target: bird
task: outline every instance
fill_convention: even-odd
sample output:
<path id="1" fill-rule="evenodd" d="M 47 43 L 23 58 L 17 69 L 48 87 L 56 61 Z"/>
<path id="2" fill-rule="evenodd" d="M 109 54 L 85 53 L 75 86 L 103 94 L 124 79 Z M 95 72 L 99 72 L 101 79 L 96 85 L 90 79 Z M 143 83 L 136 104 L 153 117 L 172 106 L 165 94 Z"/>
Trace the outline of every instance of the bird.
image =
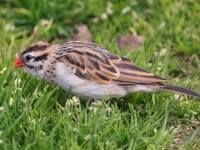
<path id="1" fill-rule="evenodd" d="M 186 94 L 200 98 L 200 94 L 192 90 L 182 87 L 165 84 L 166 79 L 153 74 L 137 66 L 131 61 L 127 58 L 121 57 L 115 54 L 103 47 L 93 43 L 84 41 L 71 41 L 60 44 L 50 44 L 46 42 L 40 41 L 28 46 L 16 59 L 13 63 L 14 67 L 23 67 L 25 71 L 31 74 L 47 81 L 58 85 L 63 89 L 67 91 L 71 91 L 73 95 L 77 95 L 84 99 L 97 100 L 101 101 L 106 95 L 108 99 L 113 98 L 118 98 L 123 97 L 129 93 L 142 92 L 171 91 L 172 92 Z"/>

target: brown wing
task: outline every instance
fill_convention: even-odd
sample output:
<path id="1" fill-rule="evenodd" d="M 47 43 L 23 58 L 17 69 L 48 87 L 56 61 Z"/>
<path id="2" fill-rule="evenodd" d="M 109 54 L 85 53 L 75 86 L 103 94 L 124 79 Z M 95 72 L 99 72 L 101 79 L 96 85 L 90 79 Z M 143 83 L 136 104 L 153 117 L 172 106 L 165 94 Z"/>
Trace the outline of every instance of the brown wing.
<path id="1" fill-rule="evenodd" d="M 125 58 L 122 58 L 114 54 L 102 47 L 95 44 L 86 42 L 75 41 L 73 42 L 66 43 L 60 46 L 60 50 L 58 51 L 65 51 L 64 54 L 67 54 L 60 58 L 61 62 L 62 60 L 67 66 L 71 66 L 71 71 L 81 78 L 87 80 L 91 80 L 99 83 L 108 84 L 113 82 L 117 82 L 119 84 L 125 84 L 146 83 L 151 83 L 162 82 L 166 79 L 164 79 L 146 71 L 136 66 L 129 60 Z"/>

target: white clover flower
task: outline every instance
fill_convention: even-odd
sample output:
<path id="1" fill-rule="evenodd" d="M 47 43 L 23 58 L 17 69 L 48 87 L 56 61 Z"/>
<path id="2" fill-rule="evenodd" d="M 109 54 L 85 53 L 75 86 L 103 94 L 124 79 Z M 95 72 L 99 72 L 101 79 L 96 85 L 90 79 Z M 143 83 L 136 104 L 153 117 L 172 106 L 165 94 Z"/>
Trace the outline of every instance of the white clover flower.
<path id="1" fill-rule="evenodd" d="M 157 67 L 157 70 L 160 71 L 163 69 L 161 67 Z"/>
<path id="2" fill-rule="evenodd" d="M 66 106 L 75 106 L 79 105 L 79 99 L 75 96 L 73 96 L 72 99 L 67 99 L 66 104 Z"/>
<path id="3" fill-rule="evenodd" d="M 20 85 L 21 81 L 21 79 L 15 79 L 14 83 L 15 87 L 18 87 Z"/>
<path id="4" fill-rule="evenodd" d="M 88 141 L 89 140 L 91 139 L 91 135 L 87 134 L 89 135 L 87 135 L 83 138 Z"/>
<path id="5" fill-rule="evenodd" d="M 3 144 L 3 140 L 0 139 L 0 144 Z M 3 132 L 1 130 L 0 132 L 0 136 L 1 136 Z"/>
<path id="6" fill-rule="evenodd" d="M 3 140 L 0 140 L 0 144 L 3 144 Z"/>
<path id="7" fill-rule="evenodd" d="M 9 104 L 11 106 L 12 106 L 14 101 L 13 98 L 10 97 Z"/>
<path id="8" fill-rule="evenodd" d="M 174 96 L 175 99 L 178 100 L 183 100 L 184 98 L 184 96 L 178 93 L 175 93 Z"/>
<path id="9" fill-rule="evenodd" d="M 103 120 L 108 120 L 110 119 L 106 116 L 103 116 Z"/>
<path id="10" fill-rule="evenodd" d="M 157 133 L 157 129 L 155 128 L 153 129 L 154 133 Z"/>
<path id="11" fill-rule="evenodd" d="M 78 134 L 79 132 L 78 128 L 73 128 L 73 131 L 77 132 Z"/>
<path id="12" fill-rule="evenodd" d="M 133 27 L 129 27 L 129 29 L 132 34 L 132 35 L 137 36 L 137 32 L 136 31 Z"/>
<path id="13" fill-rule="evenodd" d="M 198 115 L 198 112 L 191 110 L 189 111 L 194 115 Z"/>
<path id="14" fill-rule="evenodd" d="M 36 125 L 36 119 L 34 118 L 28 117 L 28 119 L 30 122 L 31 123 L 34 125 Z"/>
<path id="15" fill-rule="evenodd" d="M 106 9 L 107 14 L 113 14 L 113 10 L 112 9 L 113 5 L 110 1 L 109 3 L 108 1 Z"/>
<path id="16" fill-rule="evenodd" d="M 98 23 L 99 22 L 99 18 L 96 17 L 92 19 L 93 24 L 94 23 Z"/>
<path id="17" fill-rule="evenodd" d="M 16 90 L 21 91 L 22 91 L 22 88 L 16 88 Z"/>
<path id="18" fill-rule="evenodd" d="M 152 63 L 147 63 L 147 66 L 150 67 L 152 66 Z"/>
<path id="19" fill-rule="evenodd" d="M 25 99 L 22 97 L 21 96 L 21 101 L 22 103 L 26 103 L 27 99 Z"/>
<path id="20" fill-rule="evenodd" d="M 161 62 L 158 62 L 158 66 L 162 66 L 161 67 L 163 66 L 163 62 L 159 61 Z"/>
<path id="21" fill-rule="evenodd" d="M 165 56 L 167 51 L 166 47 L 165 49 L 164 47 L 162 50 L 161 48 L 160 55 L 161 56 Z"/>
<path id="22" fill-rule="evenodd" d="M 165 131 L 163 134 L 163 136 L 166 136 L 168 132 L 169 131 Z"/>
<path id="23" fill-rule="evenodd" d="M 155 50 L 154 54 L 157 58 L 158 55 L 158 52 L 156 51 Z"/>
<path id="24" fill-rule="evenodd" d="M 47 134 L 43 131 L 40 131 L 40 133 L 44 136 Z"/>
<path id="25" fill-rule="evenodd" d="M 109 106 L 107 109 L 107 112 L 111 112 L 112 110 L 111 106 L 110 108 Z"/>
<path id="26" fill-rule="evenodd" d="M 17 52 L 15 55 L 15 57 L 16 59 L 19 55 Z"/>
<path id="27" fill-rule="evenodd" d="M 8 31 L 12 31 L 16 28 L 15 27 L 13 24 L 7 23 L 6 24 L 5 30 Z"/>
<path id="28" fill-rule="evenodd" d="M 3 68 L 0 72 L 0 74 L 3 74 L 7 69 L 8 68 Z"/>
<path id="29" fill-rule="evenodd" d="M 36 125 L 36 119 L 32 119 L 31 122 L 33 125 Z"/>
<path id="30" fill-rule="evenodd" d="M 157 70 L 160 71 L 161 71 L 163 67 L 162 68 L 163 64 L 162 62 L 158 62 L 158 65 Z"/>
<path id="31" fill-rule="evenodd" d="M 2 107 L 1 105 L 0 110 L 1 111 L 5 110 L 5 107 Z M 0 131 L 0 136 L 2 132 L 3 131 Z"/>
<path id="32" fill-rule="evenodd" d="M 161 28 L 165 27 L 166 23 L 167 22 L 163 22 L 160 24 L 160 28 Z"/>
<path id="33" fill-rule="evenodd" d="M 139 18 L 137 13 L 134 11 L 131 12 L 131 13 L 134 19 L 138 19 Z"/>
<path id="34" fill-rule="evenodd" d="M 131 7 L 129 6 L 127 6 L 123 8 L 121 12 L 122 15 L 123 13 L 123 15 L 131 11 Z"/>
<path id="35" fill-rule="evenodd" d="M 106 13 L 102 13 L 101 16 L 102 21 L 103 20 L 107 20 L 108 17 Z"/>
<path id="36" fill-rule="evenodd" d="M 68 115 L 69 116 L 71 116 L 73 114 L 69 112 Z"/>
<path id="37" fill-rule="evenodd" d="M 97 110 L 96 106 L 92 106 L 88 108 L 90 109 L 88 110 L 92 111 L 93 110 L 95 114 Z"/>

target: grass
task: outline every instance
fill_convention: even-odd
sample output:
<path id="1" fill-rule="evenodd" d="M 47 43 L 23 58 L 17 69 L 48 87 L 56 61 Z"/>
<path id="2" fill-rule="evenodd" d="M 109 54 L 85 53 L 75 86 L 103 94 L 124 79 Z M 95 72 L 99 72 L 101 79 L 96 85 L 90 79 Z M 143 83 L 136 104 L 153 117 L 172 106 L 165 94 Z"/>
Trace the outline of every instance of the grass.
<path id="1" fill-rule="evenodd" d="M 173 94 L 165 92 L 149 93 L 140 93 L 130 94 L 122 98 L 107 101 L 103 100 L 101 105 L 99 105 L 95 108 L 90 105 L 88 101 L 79 101 L 77 97 L 73 97 L 70 93 L 64 91 L 55 85 L 50 85 L 44 81 L 29 75 L 22 70 L 17 70 L 13 68 L 12 64 L 17 53 L 19 54 L 26 46 L 35 41 L 42 40 L 54 43 L 60 43 L 66 41 L 75 31 L 75 25 L 82 23 L 87 24 L 92 33 L 94 42 L 103 46 L 115 53 L 121 56 L 126 57 L 135 62 L 135 64 L 156 74 L 169 79 L 169 83 L 180 86 L 189 87 L 199 92 L 200 78 L 199 74 L 200 64 L 200 31 L 199 24 L 200 20 L 199 11 L 200 4 L 196 1 L 168 0 L 158 1 L 160 0 L 150 1 L 146 0 L 136 1 L 117 1 L 113 0 L 107 1 L 87 0 L 70 0 L 66 1 L 60 0 L 51 0 L 53 1 L 41 0 L 30 1 L 22 0 L 14 0 L 10 1 L 0 1 L 0 35 L 1 35 L 0 46 L 0 149 L 119 149 L 200 149 L 200 106 L 199 99 L 179 94 Z M 134 33 L 146 37 L 146 41 L 144 45 L 130 53 L 118 48 L 116 40 L 116 36 Z M 99 21 L 96 24 L 92 21 L 94 18 Z M 37 26 L 37 34 L 33 31 Z M 107 18 L 102 18 L 103 13 Z M 76 101 L 75 104 L 68 103 Z"/>

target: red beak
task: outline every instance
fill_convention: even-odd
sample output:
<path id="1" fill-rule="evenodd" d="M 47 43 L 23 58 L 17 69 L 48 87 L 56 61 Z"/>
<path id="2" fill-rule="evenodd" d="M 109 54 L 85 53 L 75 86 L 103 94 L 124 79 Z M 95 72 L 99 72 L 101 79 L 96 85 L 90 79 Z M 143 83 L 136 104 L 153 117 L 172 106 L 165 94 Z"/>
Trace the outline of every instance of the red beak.
<path id="1" fill-rule="evenodd" d="M 20 58 L 21 57 L 17 57 L 13 64 L 15 68 L 16 67 L 24 67 L 25 65 Z"/>

